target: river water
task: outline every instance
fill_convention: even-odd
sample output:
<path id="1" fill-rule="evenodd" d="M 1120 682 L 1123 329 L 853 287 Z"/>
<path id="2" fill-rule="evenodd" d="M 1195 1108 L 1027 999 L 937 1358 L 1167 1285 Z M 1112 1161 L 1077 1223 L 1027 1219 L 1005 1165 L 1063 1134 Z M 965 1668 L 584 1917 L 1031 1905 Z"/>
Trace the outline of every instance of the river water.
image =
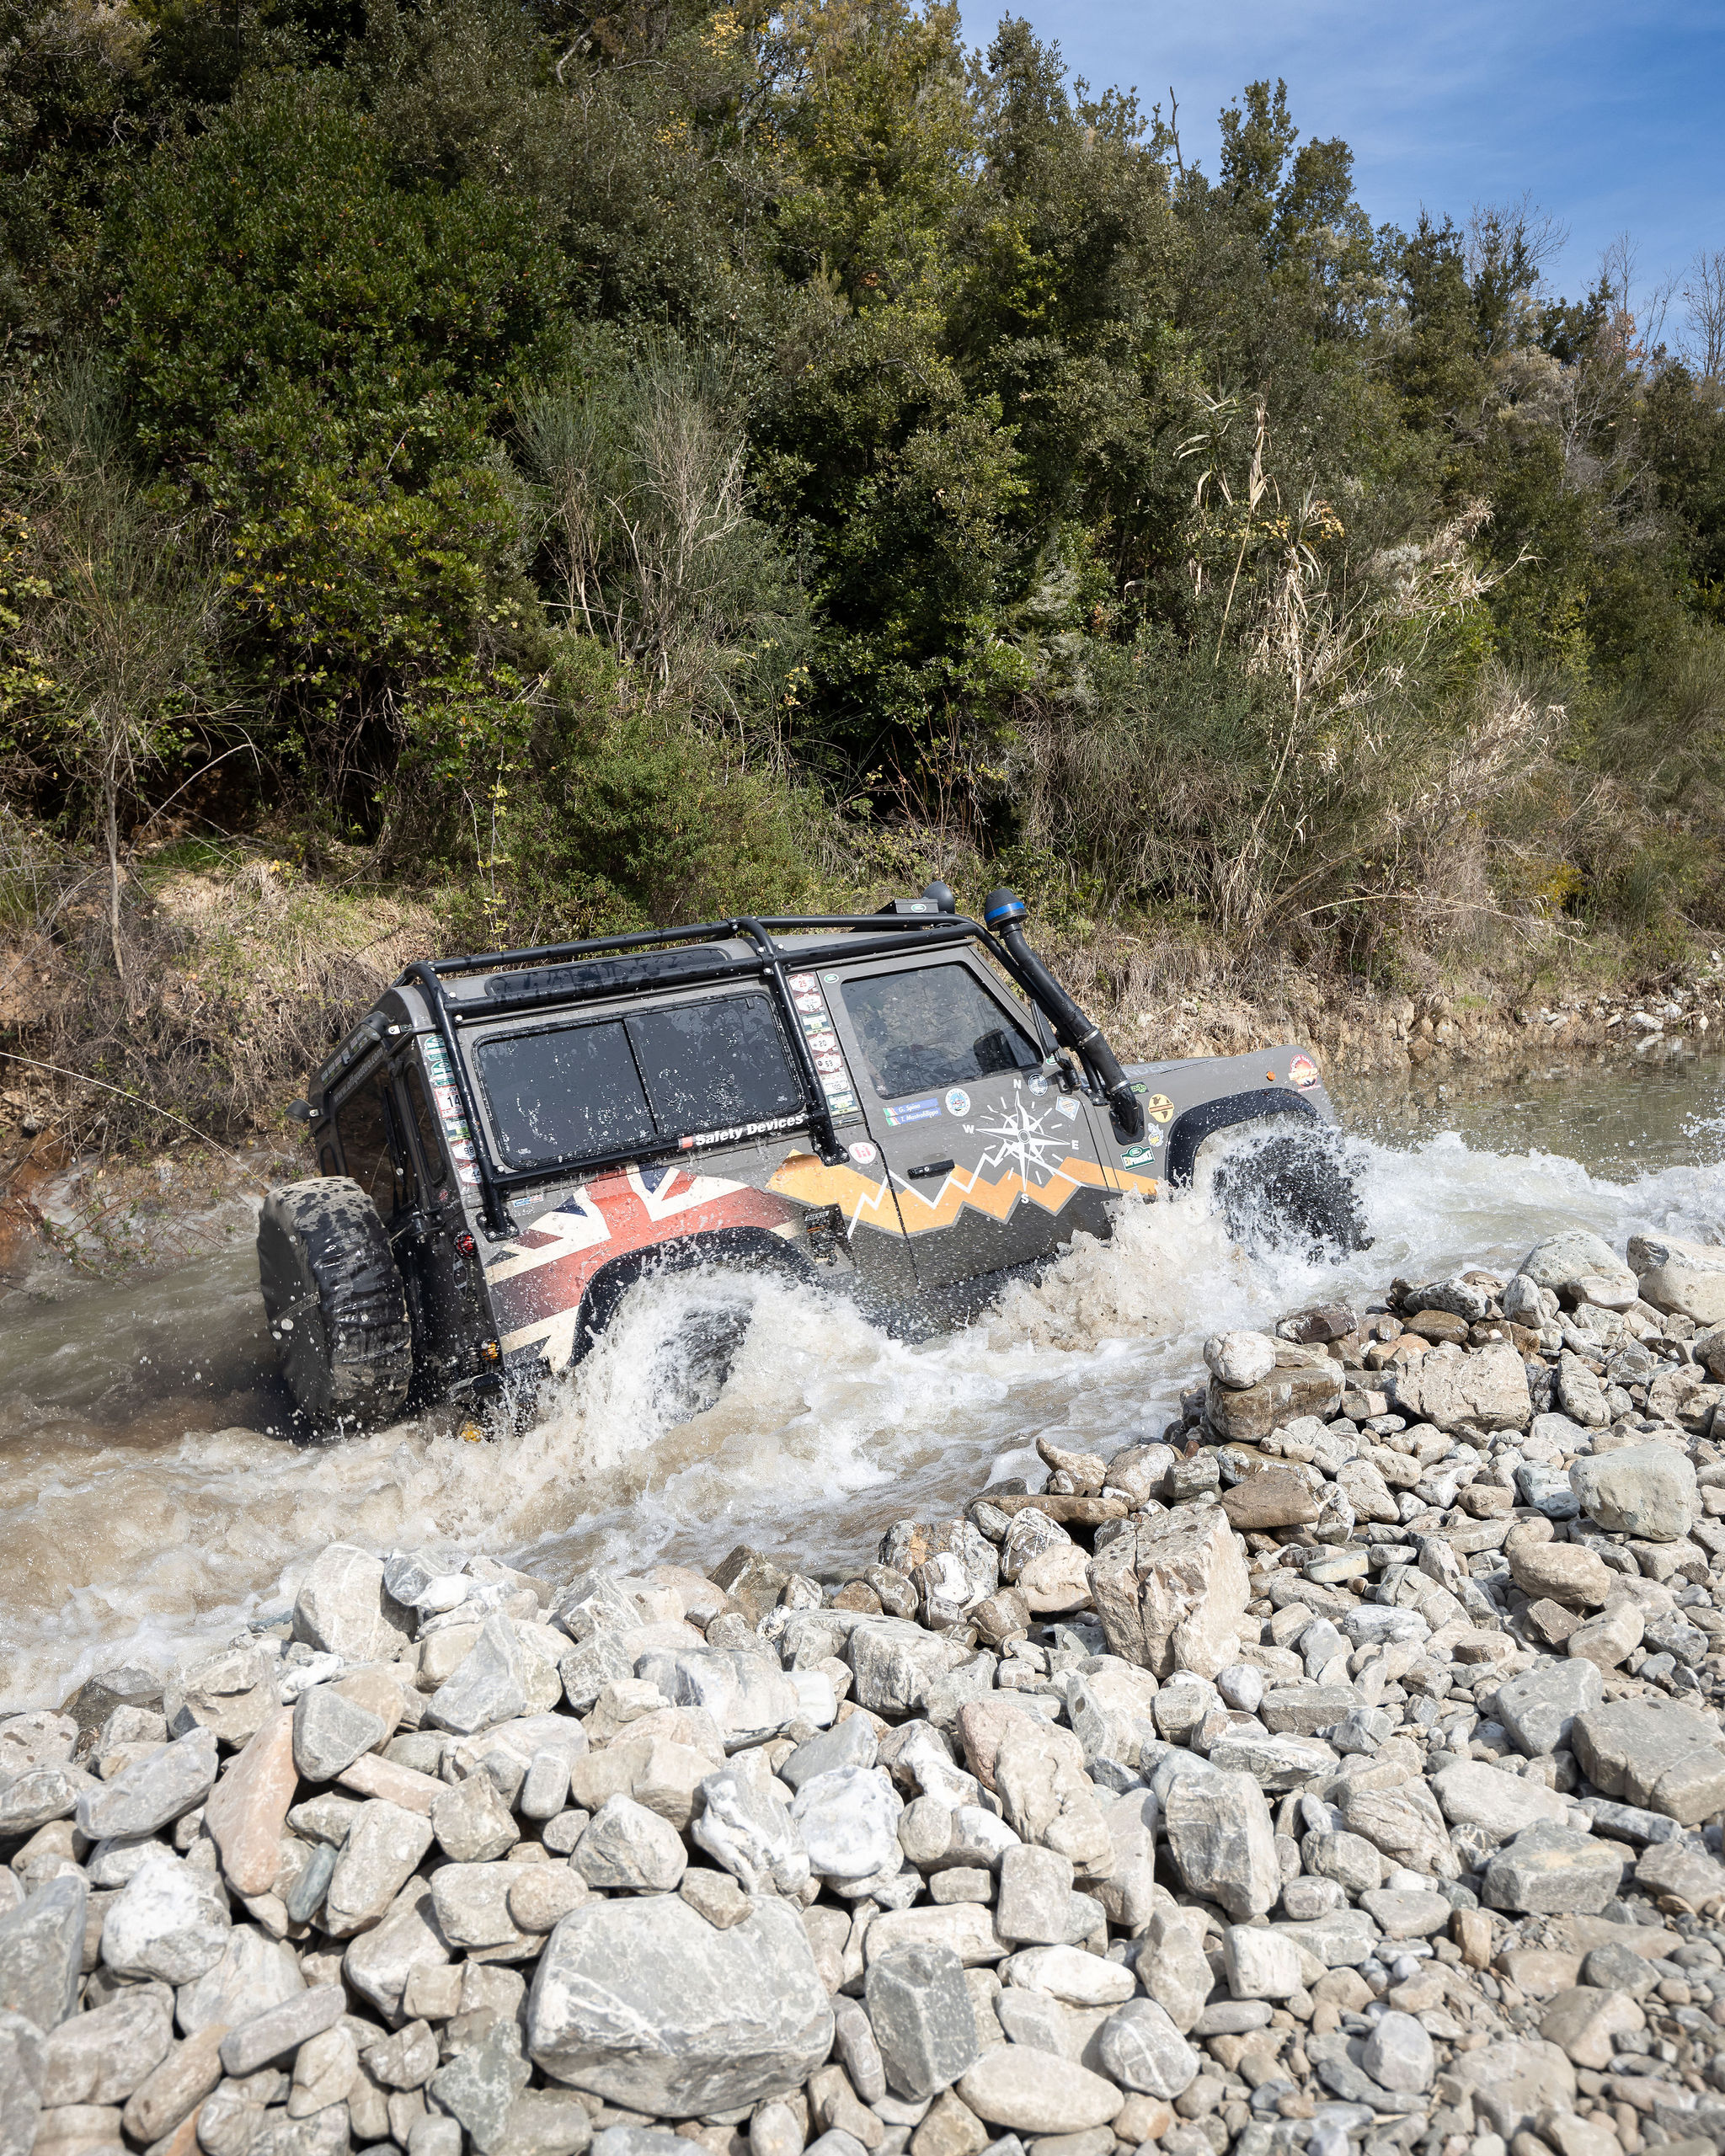
<path id="1" fill-rule="evenodd" d="M 959 1332 L 919 1342 L 889 1337 L 812 1289 L 686 1277 L 640 1288 L 584 1364 L 547 1390 L 526 1428 L 477 1444 L 429 1419 L 325 1445 L 296 1445 L 264 1434 L 279 1415 L 249 1246 L 157 1276 L 102 1285 L 41 1280 L 0 1297 L 0 1707 L 60 1702 L 89 1672 L 124 1658 L 166 1668 L 193 1633 L 216 1644 L 247 1617 L 285 1611 L 308 1558 L 335 1539 L 379 1548 L 441 1539 L 561 1578 L 583 1560 L 714 1563 L 741 1540 L 813 1571 L 867 1561 L 885 1524 L 960 1504 L 989 1479 L 1031 1467 L 1038 1433 L 1104 1450 L 1161 1432 L 1213 1330 L 1264 1321 L 1317 1296 L 1380 1290 L 1397 1273 L 1431 1278 L 1461 1262 L 1514 1262 L 1540 1235 L 1573 1223 L 1621 1243 L 1639 1225 L 1725 1241 L 1725 1059 L 1685 1059 L 1527 1078 L 1462 1100 L 1341 1086 L 1375 1246 L 1333 1267 L 1231 1246 L 1197 1197 L 1132 1209 L 1111 1245 L 1079 1244 L 1035 1285 L 1013 1284 L 988 1315 Z M 740 1299 L 753 1314 L 728 1384 L 708 1411 L 688 1416 L 690 1372 L 677 1343 L 703 1321 L 734 1315 Z"/>

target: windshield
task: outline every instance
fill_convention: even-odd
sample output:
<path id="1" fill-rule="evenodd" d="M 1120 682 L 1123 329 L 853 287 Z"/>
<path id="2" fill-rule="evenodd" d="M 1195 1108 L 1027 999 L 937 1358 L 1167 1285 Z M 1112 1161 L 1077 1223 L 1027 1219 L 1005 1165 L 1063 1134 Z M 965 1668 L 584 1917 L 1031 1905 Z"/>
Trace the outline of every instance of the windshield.
<path id="1" fill-rule="evenodd" d="M 1043 1059 L 1033 1042 L 964 964 L 947 963 L 846 982 L 842 988 L 846 1006 L 862 1046 L 873 1090 L 883 1099 L 960 1085 L 996 1075 L 1038 1068 Z"/>
<path id="2" fill-rule="evenodd" d="M 652 1150 L 714 1134 L 798 1118 L 804 1102 L 766 996 L 750 994 L 650 1009 L 622 1017 L 487 1040 L 478 1049 L 475 1063 L 505 1167 L 528 1170 Z"/>

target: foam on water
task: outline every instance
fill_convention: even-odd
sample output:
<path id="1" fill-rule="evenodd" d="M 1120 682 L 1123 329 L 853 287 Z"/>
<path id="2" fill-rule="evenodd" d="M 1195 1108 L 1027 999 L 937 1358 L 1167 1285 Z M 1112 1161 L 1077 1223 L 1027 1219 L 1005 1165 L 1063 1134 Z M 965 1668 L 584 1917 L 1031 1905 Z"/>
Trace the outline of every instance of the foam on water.
<path id="1" fill-rule="evenodd" d="M 1401 1149 L 1357 1140 L 1372 1247 L 1336 1267 L 1230 1243 L 1202 1193 L 1127 1211 L 1111 1244 L 1081 1240 L 1035 1283 L 1014 1283 L 985 1315 L 957 1332 L 918 1341 L 888 1335 L 840 1298 L 774 1278 L 683 1276 L 643 1283 L 583 1364 L 546 1390 L 526 1428 L 475 1444 L 427 1418 L 325 1446 L 295 1446 L 234 1424 L 270 1421 L 254 1275 L 240 1260 L 216 1262 L 131 1289 L 101 1288 L 27 1314 L 0 1346 L 0 1704 L 58 1702 L 91 1670 L 126 1657 L 165 1668 L 191 1632 L 216 1642 L 246 1616 L 286 1608 L 309 1556 L 335 1539 L 377 1548 L 445 1537 L 561 1576 L 587 1557 L 644 1564 L 663 1556 L 708 1566 L 744 1538 L 816 1570 L 863 1561 L 888 1521 L 954 1505 L 995 1476 L 1021 1471 L 1039 1432 L 1104 1450 L 1160 1431 L 1198 1369 L 1204 1337 L 1322 1297 L 1380 1289 L 1396 1273 L 1432 1278 L 1463 1262 L 1512 1264 L 1538 1235 L 1564 1225 L 1588 1225 L 1619 1246 L 1637 1226 L 1725 1241 L 1725 1175 L 1719 1129 L 1695 1124 L 1683 1149 L 1694 1161 L 1614 1182 L 1557 1153 L 1493 1151 L 1449 1133 Z M 712 1406 L 692 1412 L 716 1356 L 740 1336 L 729 1380 Z"/>

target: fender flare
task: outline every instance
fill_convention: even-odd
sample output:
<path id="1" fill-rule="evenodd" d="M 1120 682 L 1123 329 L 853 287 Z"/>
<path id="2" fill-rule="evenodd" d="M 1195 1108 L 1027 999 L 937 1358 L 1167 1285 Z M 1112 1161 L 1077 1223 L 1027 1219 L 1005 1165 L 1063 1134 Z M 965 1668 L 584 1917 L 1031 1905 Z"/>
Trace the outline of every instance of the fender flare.
<path id="1" fill-rule="evenodd" d="M 739 1263 L 757 1271 L 766 1267 L 786 1268 L 801 1280 L 815 1278 L 812 1264 L 780 1235 L 756 1225 L 710 1230 L 692 1236 L 670 1238 L 618 1256 L 598 1269 L 586 1284 L 579 1305 L 570 1366 L 580 1361 L 610 1322 L 627 1291 L 644 1276 L 697 1270 L 713 1262 Z"/>
<path id="2" fill-rule="evenodd" d="M 1190 1185 L 1197 1152 L 1204 1139 L 1226 1128 L 1273 1117 L 1295 1116 L 1316 1123 L 1323 1120 L 1316 1107 L 1300 1092 L 1261 1088 L 1215 1098 L 1182 1112 L 1171 1124 L 1164 1157 L 1166 1181 L 1171 1185 Z"/>

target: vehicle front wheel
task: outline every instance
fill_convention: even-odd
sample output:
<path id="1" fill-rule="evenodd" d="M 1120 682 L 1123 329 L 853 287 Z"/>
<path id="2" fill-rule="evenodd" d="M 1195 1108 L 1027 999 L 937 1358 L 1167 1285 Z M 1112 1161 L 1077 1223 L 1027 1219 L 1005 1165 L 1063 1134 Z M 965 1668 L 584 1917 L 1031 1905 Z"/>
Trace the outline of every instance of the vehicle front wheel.
<path id="1" fill-rule="evenodd" d="M 283 1377 L 301 1412 L 315 1423 L 387 1422 L 401 1413 L 413 1374 L 412 1342 L 403 1284 L 382 1221 L 369 1197 L 348 1177 L 319 1177 L 270 1189 L 261 1209 L 258 1238 L 260 1287 Z"/>
<path id="2" fill-rule="evenodd" d="M 1338 1258 L 1370 1246 L 1371 1240 L 1343 1139 L 1333 1129 L 1270 1127 L 1263 1136 L 1245 1134 L 1215 1163 L 1210 1187 L 1212 1206 L 1223 1215 L 1233 1240 L 1280 1250 L 1309 1259 Z"/>

